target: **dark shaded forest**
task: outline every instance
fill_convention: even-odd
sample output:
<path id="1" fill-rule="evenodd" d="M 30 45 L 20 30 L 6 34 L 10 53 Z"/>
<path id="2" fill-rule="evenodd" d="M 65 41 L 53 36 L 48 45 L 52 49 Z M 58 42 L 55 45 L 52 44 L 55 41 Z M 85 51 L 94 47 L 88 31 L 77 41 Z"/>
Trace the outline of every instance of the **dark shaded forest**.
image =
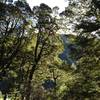
<path id="1" fill-rule="evenodd" d="M 17 1 L 9 0 L 0 0 L 0 100 L 100 100 L 100 0 L 68 0 L 69 2 L 68 7 L 67 4 L 65 10 L 59 13 L 59 7 L 55 6 L 54 8 L 49 7 L 49 5 L 42 3 L 38 6 L 30 7 L 26 0 L 15 0 Z"/>

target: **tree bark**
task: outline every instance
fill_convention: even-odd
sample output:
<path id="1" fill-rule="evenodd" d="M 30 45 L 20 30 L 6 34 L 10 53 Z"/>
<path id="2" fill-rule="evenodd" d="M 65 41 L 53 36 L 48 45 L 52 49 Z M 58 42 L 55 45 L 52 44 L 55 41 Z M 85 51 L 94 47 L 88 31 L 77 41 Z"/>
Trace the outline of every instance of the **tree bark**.
<path id="1" fill-rule="evenodd" d="M 4 100 L 8 99 L 7 98 L 7 94 L 4 94 Z"/>
<path id="2" fill-rule="evenodd" d="M 27 85 L 26 90 L 25 96 L 25 100 L 30 100 L 31 91 L 32 87 L 31 88 L 32 78 L 33 77 L 37 64 L 35 64 L 32 68 L 30 72 Z"/>

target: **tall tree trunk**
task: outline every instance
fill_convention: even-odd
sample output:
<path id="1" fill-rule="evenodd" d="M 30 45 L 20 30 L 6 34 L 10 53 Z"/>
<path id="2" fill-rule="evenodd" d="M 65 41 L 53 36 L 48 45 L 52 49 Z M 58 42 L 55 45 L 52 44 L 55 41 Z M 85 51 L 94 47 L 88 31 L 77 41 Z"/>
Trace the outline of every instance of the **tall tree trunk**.
<path id="1" fill-rule="evenodd" d="M 7 94 L 5 92 L 4 97 L 3 99 L 6 100 L 7 98 Z"/>
<path id="2" fill-rule="evenodd" d="M 29 74 L 28 83 L 27 84 L 25 96 L 25 100 L 32 100 L 30 98 L 32 86 L 31 87 L 32 79 L 33 75 L 35 71 L 37 65 L 35 64 L 32 68 Z"/>
<path id="3" fill-rule="evenodd" d="M 40 61 L 42 54 L 45 43 L 48 38 L 46 38 L 42 45 L 42 46 L 39 53 L 37 53 L 39 44 L 38 38 L 39 40 L 39 35 L 38 33 L 37 40 L 35 50 L 35 62 L 31 70 L 30 71 L 27 85 L 26 90 L 26 91 L 25 95 L 26 93 L 25 100 L 32 100 L 30 98 L 32 86 L 31 85 L 32 81 L 32 77 L 33 77 L 35 71 L 39 61 Z"/>

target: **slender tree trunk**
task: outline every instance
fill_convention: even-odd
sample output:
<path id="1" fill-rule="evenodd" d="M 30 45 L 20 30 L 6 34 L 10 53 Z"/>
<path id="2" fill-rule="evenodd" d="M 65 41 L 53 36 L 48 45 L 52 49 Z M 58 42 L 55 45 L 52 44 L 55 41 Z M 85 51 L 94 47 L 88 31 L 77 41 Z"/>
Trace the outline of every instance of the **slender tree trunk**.
<path id="1" fill-rule="evenodd" d="M 7 94 L 4 94 L 4 100 L 8 99 L 7 98 Z"/>
<path id="2" fill-rule="evenodd" d="M 26 91 L 25 95 L 26 93 L 25 100 L 32 100 L 30 99 L 32 86 L 31 85 L 33 76 L 39 61 L 40 61 L 42 54 L 45 43 L 48 38 L 46 38 L 42 45 L 42 46 L 39 53 L 37 53 L 39 44 L 38 38 L 39 40 L 39 35 L 38 33 L 37 40 L 35 50 L 35 62 L 31 70 L 30 71 L 27 85 L 26 90 Z M 41 31 L 40 32 L 41 34 Z"/>
<path id="3" fill-rule="evenodd" d="M 37 65 L 35 64 L 32 68 L 30 72 L 27 85 L 26 90 L 25 96 L 26 94 L 25 99 L 26 100 L 30 100 L 30 98 L 32 86 L 31 87 L 32 79 L 33 75 L 35 71 Z"/>

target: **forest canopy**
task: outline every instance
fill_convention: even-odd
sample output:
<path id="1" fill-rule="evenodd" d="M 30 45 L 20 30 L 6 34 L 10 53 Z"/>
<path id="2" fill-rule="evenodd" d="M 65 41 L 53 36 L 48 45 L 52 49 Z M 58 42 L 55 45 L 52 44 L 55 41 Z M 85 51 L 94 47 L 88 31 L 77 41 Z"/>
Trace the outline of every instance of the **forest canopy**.
<path id="1" fill-rule="evenodd" d="M 15 0 L 17 1 L 9 0 L 0 0 L 0 100 L 59 100 L 99 100 L 100 96 L 100 0 L 68 0 L 69 2 L 68 7 L 67 4 L 65 10 L 59 13 L 59 9 L 58 5 L 53 8 L 46 4 L 42 3 L 37 6 L 30 7 L 26 0 Z"/>

